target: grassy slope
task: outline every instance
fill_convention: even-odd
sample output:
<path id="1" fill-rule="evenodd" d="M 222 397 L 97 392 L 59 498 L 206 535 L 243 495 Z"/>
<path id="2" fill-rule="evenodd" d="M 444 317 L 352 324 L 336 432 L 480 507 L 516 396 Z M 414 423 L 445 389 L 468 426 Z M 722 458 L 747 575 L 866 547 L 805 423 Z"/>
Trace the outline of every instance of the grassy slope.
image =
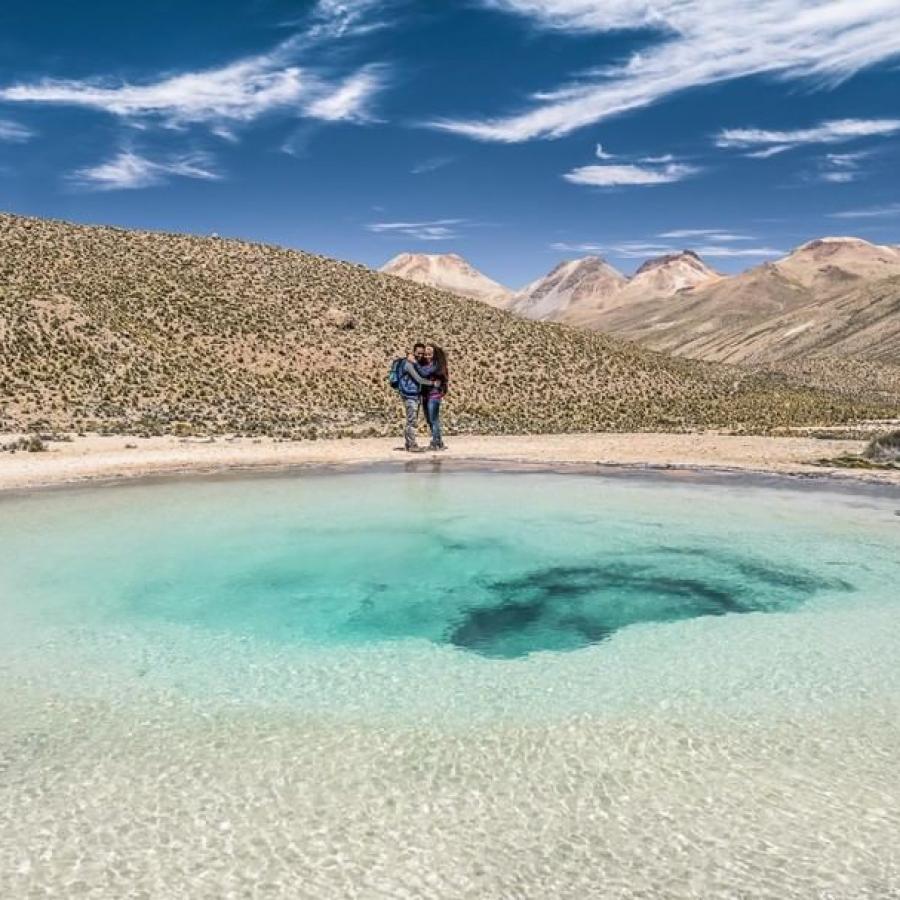
<path id="1" fill-rule="evenodd" d="M 525 321 L 481 304 L 342 262 L 285 249 L 237 241 L 98 228 L 0 214 L 0 431 L 36 426 L 66 429 L 268 433 L 278 435 L 382 433 L 396 426 L 400 406 L 385 382 L 388 361 L 415 338 L 430 336 L 448 348 L 454 387 L 447 407 L 451 428 L 490 433 L 652 429 L 703 425 L 762 430 L 778 425 L 835 423 L 897 410 L 854 405 L 851 401 L 723 367 L 659 355 L 604 336 L 550 324 Z M 335 324 L 335 310 L 351 315 L 356 326 L 347 331 Z"/>

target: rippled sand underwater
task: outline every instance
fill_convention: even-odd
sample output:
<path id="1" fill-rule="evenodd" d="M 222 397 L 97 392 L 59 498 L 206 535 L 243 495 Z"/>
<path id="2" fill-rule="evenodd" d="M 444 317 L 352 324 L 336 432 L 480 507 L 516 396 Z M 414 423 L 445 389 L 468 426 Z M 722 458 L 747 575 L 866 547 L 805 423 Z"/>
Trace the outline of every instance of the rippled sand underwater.
<path id="1" fill-rule="evenodd" d="M 750 487 L 614 480 L 580 475 L 451 473 L 375 474 L 184 482 L 36 494 L 0 499 L 0 667 L 0 897 L 117 897 L 900 897 L 900 614 L 900 522 L 897 498 Z"/>

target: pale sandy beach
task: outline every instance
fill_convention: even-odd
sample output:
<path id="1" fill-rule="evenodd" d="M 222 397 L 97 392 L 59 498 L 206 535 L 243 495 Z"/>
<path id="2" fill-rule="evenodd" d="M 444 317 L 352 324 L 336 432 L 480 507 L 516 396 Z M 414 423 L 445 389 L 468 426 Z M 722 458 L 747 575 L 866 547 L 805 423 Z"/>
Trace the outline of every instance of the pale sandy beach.
<path id="1" fill-rule="evenodd" d="M 189 439 L 173 437 L 86 436 L 48 444 L 47 452 L 0 453 L 0 489 L 24 489 L 85 481 L 196 473 L 216 473 L 234 470 L 273 470 L 284 467 L 314 465 L 352 465 L 407 462 L 452 461 L 552 464 L 595 464 L 619 466 L 725 470 L 900 484 L 900 471 L 847 469 L 820 465 L 819 460 L 860 452 L 866 444 L 862 441 L 783 437 L 737 436 L 709 432 L 689 434 L 651 433 L 618 433 L 517 436 L 454 436 L 448 453 L 411 455 L 397 451 L 397 439 L 354 439 L 291 442 L 246 438 Z M 14 436 L 0 436 L 0 444 Z"/>

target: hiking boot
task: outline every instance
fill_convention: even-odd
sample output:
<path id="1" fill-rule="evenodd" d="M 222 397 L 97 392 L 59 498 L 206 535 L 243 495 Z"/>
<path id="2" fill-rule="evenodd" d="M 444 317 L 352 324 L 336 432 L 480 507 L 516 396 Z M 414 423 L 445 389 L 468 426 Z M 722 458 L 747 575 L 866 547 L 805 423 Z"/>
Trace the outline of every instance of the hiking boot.
<path id="1" fill-rule="evenodd" d="M 447 449 L 446 444 L 440 443 L 442 444 L 431 444 L 428 449 L 432 451 L 443 451 Z"/>

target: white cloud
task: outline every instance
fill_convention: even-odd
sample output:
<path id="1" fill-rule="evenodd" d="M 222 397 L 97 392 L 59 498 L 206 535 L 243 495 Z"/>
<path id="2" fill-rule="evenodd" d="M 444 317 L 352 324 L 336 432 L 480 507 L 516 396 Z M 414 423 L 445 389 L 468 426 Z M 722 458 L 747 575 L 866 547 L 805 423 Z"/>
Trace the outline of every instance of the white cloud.
<path id="1" fill-rule="evenodd" d="M 370 13 L 380 10 L 389 0 L 319 0 L 312 12 L 313 24 L 307 34 L 307 41 L 332 40 L 361 35 L 383 27 L 386 23 L 379 21 L 372 21 L 369 17 Z"/>
<path id="2" fill-rule="evenodd" d="M 871 156 L 871 151 L 861 151 L 853 153 L 828 153 L 825 158 L 827 163 L 837 168 L 856 168 L 861 160 Z"/>
<path id="3" fill-rule="evenodd" d="M 762 158 L 783 152 L 799 145 L 841 143 L 865 137 L 878 136 L 887 136 L 900 132 L 900 119 L 846 119 L 827 121 L 810 128 L 791 130 L 770 130 L 755 128 L 726 129 L 720 132 L 715 141 L 719 148 L 748 148 L 759 146 L 766 147 L 747 155 Z"/>
<path id="4" fill-rule="evenodd" d="M 601 253 L 607 250 L 606 246 L 593 243 L 579 243 L 555 242 L 550 245 L 550 249 L 557 251 L 568 252 L 591 253 Z"/>
<path id="5" fill-rule="evenodd" d="M 577 81 L 533 96 L 531 108 L 521 113 L 496 117 L 437 121 L 433 126 L 485 141 L 516 142 L 538 138 L 557 137 L 631 109 L 642 108 L 681 90 L 756 75 L 767 75 L 787 80 L 803 79 L 822 85 L 833 85 L 866 68 L 900 56 L 900 28 L 892 27 L 898 13 L 897 0 L 757 0 L 616 0 L 481 0 L 483 5 L 530 18 L 540 27 L 565 31 L 599 33 L 623 30 L 651 30 L 658 40 L 621 63 L 592 70 Z"/>
<path id="6" fill-rule="evenodd" d="M 577 168 L 563 175 L 566 180 L 576 184 L 596 186 L 648 186 L 676 182 L 696 174 L 701 170 L 696 167 L 685 164 L 672 163 L 657 167 L 650 167 L 627 164 L 619 165 L 590 165 Z"/>
<path id="7" fill-rule="evenodd" d="M 0 142 L 17 143 L 24 143 L 36 135 L 31 129 L 14 121 L 5 119 L 0 119 Z"/>
<path id="8" fill-rule="evenodd" d="M 728 232 L 721 229 L 678 229 L 661 233 L 657 236 L 661 238 L 668 239 L 701 238 L 718 242 L 731 242 L 752 240 L 752 236 Z"/>
<path id="9" fill-rule="evenodd" d="M 368 224 L 365 228 L 375 233 L 395 234 L 423 241 L 436 241 L 452 239 L 459 236 L 459 226 L 466 222 L 462 219 L 440 219 L 428 222 L 381 222 Z"/>
<path id="10" fill-rule="evenodd" d="M 370 65 L 351 75 L 333 90 L 325 93 L 306 107 L 306 114 L 310 117 L 326 121 L 346 121 L 359 122 L 372 121 L 368 108 L 371 98 L 381 90 L 386 81 L 385 68 L 379 65 Z"/>
<path id="11" fill-rule="evenodd" d="M 811 175 L 806 175 L 808 179 L 837 184 L 854 182 L 864 177 L 866 173 L 861 167 L 861 161 L 873 155 L 871 151 L 862 151 L 854 153 L 827 153 L 818 160 L 818 171 Z"/>
<path id="12" fill-rule="evenodd" d="M 153 161 L 130 150 L 124 150 L 111 160 L 93 167 L 87 167 L 76 171 L 69 177 L 72 183 L 82 188 L 99 190 L 139 189 L 164 183 L 172 176 L 209 180 L 217 180 L 222 177 L 212 169 L 210 158 L 204 154 L 195 154 L 169 158 L 163 161 Z"/>
<path id="13" fill-rule="evenodd" d="M 900 217 L 900 203 L 885 205 L 885 206 L 851 210 L 845 210 L 829 214 L 829 218 L 850 219 L 885 218 Z"/>
<path id="14" fill-rule="evenodd" d="M 861 177 L 861 173 L 852 171 L 827 171 L 820 174 L 820 180 L 830 183 L 847 183 L 855 181 Z"/>
<path id="15" fill-rule="evenodd" d="M 217 68 L 161 75 L 137 84 L 110 78 L 76 79 L 41 79 L 35 82 L 13 84 L 0 88 L 0 101 L 92 108 L 128 120 L 131 125 L 154 119 L 169 127 L 203 124 L 225 139 L 234 139 L 233 126 L 249 122 L 276 111 L 327 121 L 368 121 L 370 100 L 386 85 L 386 67 L 368 64 L 336 80 L 324 77 L 314 66 L 300 66 L 299 59 L 314 46 L 355 34 L 371 24 L 364 16 L 382 5 L 380 0 L 320 0 L 312 16 L 312 26 L 278 45 L 269 52 L 247 57 Z"/>
<path id="16" fill-rule="evenodd" d="M 604 160 L 610 160 L 615 158 L 615 154 L 609 153 L 603 150 L 603 145 L 597 142 L 595 150 L 595 155 L 597 159 Z"/>
<path id="17" fill-rule="evenodd" d="M 189 123 L 248 122 L 271 110 L 297 105 L 312 89 L 301 69 L 293 66 L 280 66 L 273 56 L 259 56 L 215 69 L 169 76 L 144 85 L 112 84 L 108 81 L 87 81 L 44 79 L 34 84 L 18 84 L 0 90 L 0 97 L 6 101 L 79 106 L 100 110 L 122 117 L 158 116 L 170 125 L 179 126 Z"/>
<path id="18" fill-rule="evenodd" d="M 773 258 L 785 255 L 785 251 L 779 248 L 763 247 L 740 248 L 717 245 L 705 245 L 691 248 L 701 257 L 720 258 Z"/>
<path id="19" fill-rule="evenodd" d="M 745 154 L 748 158 L 764 159 L 779 155 L 793 148 L 793 145 L 780 144 L 760 150 L 749 152 Z"/>
<path id="20" fill-rule="evenodd" d="M 410 173 L 416 175 L 429 173 L 440 169 L 454 162 L 454 157 L 446 156 L 440 156 L 427 159 L 416 164 L 411 168 Z"/>
<path id="21" fill-rule="evenodd" d="M 643 259 L 682 252 L 684 248 L 668 244 L 634 241 L 627 241 L 613 244 L 581 243 L 574 244 L 558 242 L 551 245 L 551 249 L 566 252 L 598 253 L 611 255 L 627 259 Z M 713 244 L 693 247 L 689 248 L 702 257 L 717 258 L 773 258 L 783 256 L 784 250 L 768 247 L 737 248 Z"/>

